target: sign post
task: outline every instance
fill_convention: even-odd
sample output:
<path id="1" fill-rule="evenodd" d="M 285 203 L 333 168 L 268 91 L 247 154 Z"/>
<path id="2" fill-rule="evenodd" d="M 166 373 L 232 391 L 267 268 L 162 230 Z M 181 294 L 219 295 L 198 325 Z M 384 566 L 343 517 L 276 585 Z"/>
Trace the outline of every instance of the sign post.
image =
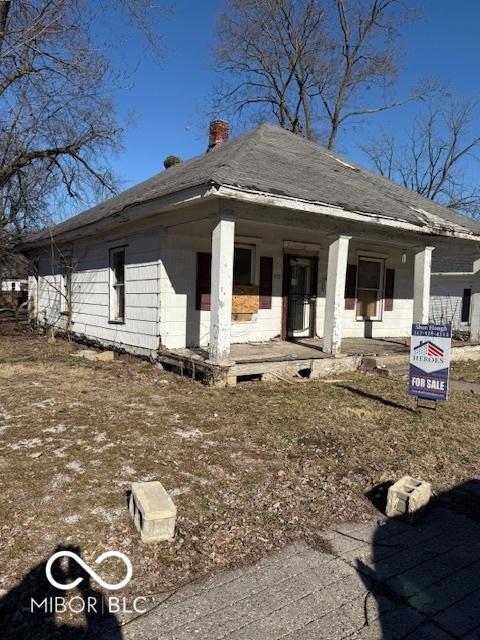
<path id="1" fill-rule="evenodd" d="M 448 381 L 452 330 L 451 325 L 419 324 L 412 324 L 409 376 L 409 394 L 417 398 L 417 406 L 418 398 L 435 401 L 435 407 L 438 400 L 444 401 L 448 399 Z"/>

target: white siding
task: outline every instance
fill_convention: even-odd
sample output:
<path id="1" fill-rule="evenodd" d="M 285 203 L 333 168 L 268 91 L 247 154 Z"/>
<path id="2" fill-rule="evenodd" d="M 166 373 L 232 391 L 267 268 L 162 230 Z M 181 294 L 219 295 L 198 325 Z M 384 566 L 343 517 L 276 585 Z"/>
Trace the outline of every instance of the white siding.
<path id="1" fill-rule="evenodd" d="M 130 351 L 155 354 L 160 345 L 172 349 L 188 346 L 208 346 L 210 311 L 196 311 L 196 268 L 197 252 L 211 252 L 212 221 L 206 220 L 193 223 L 181 223 L 163 232 L 158 221 L 152 220 L 140 231 L 131 225 L 116 233 L 77 242 L 73 248 L 74 273 L 72 278 L 73 332 L 110 344 L 116 344 Z M 284 254 L 317 256 L 318 260 L 318 281 L 316 307 L 316 330 L 318 337 L 323 334 L 328 241 L 323 233 L 270 225 L 239 222 L 236 226 L 236 234 L 242 243 L 249 241 L 256 246 L 256 267 L 255 280 L 258 284 L 260 256 L 273 257 L 272 308 L 258 310 L 250 322 L 232 322 L 231 336 L 234 343 L 267 341 L 281 335 L 283 264 Z M 342 336 L 347 337 L 389 337 L 409 336 L 412 320 L 413 260 L 410 255 L 403 264 L 400 250 L 381 243 L 361 243 L 353 238 L 350 243 L 348 263 L 357 263 L 359 255 L 384 258 L 386 268 L 395 268 L 395 292 L 392 312 L 383 310 L 381 320 L 368 323 L 356 320 L 354 310 L 344 310 Z M 60 313 L 60 297 L 61 277 L 58 265 L 53 265 L 47 250 L 39 259 L 38 321 L 63 327 L 66 319 Z M 109 323 L 109 248 L 125 245 L 125 324 Z M 35 281 L 30 277 L 30 298 L 35 297 Z"/>
<path id="2" fill-rule="evenodd" d="M 10 292 L 14 291 L 18 292 L 22 290 L 22 286 L 27 284 L 27 279 L 6 279 L 0 281 L 1 290 L 6 292 Z"/>
<path id="3" fill-rule="evenodd" d="M 472 274 L 455 275 L 441 274 L 433 274 L 431 281 L 430 312 L 430 321 L 440 323 L 451 322 L 454 329 L 468 330 L 469 326 L 469 322 L 461 323 L 461 314 L 464 289 L 472 289 Z"/>
<path id="4" fill-rule="evenodd" d="M 206 224 L 200 233 L 198 227 L 175 232 L 169 231 L 165 261 L 165 293 L 162 297 L 164 312 L 161 329 L 162 343 L 172 349 L 188 346 L 208 346 L 209 336 L 209 311 L 199 311 L 195 310 L 196 266 L 196 252 L 211 252 L 210 227 Z M 231 335 L 232 343 L 257 342 L 267 341 L 281 334 L 282 308 L 283 253 L 305 255 L 315 255 L 318 259 L 318 280 L 316 310 L 316 330 L 318 337 L 323 335 L 327 257 L 327 246 L 322 235 L 292 230 L 286 231 L 279 227 L 238 225 L 237 234 L 240 238 L 251 237 L 256 246 L 257 270 L 260 256 L 273 256 L 272 308 L 258 311 L 249 322 L 232 322 Z M 352 240 L 350 244 L 349 263 L 356 263 L 359 255 L 384 256 L 386 268 L 395 268 L 395 287 L 393 311 L 382 311 L 382 320 L 371 322 L 371 337 L 402 337 L 410 334 L 413 309 L 413 262 L 411 258 L 403 265 L 401 258 L 403 251 L 383 245 L 361 244 Z M 344 337 L 363 337 L 369 333 L 365 322 L 356 320 L 355 311 L 344 310 L 342 333 Z M 316 244 L 319 251 L 305 250 L 290 248 L 285 242 Z"/>
<path id="5" fill-rule="evenodd" d="M 118 237 L 111 235 L 101 239 L 80 241 L 73 247 L 72 310 L 73 332 L 102 342 L 116 344 L 132 351 L 155 353 L 158 348 L 158 283 L 159 239 L 158 230 L 134 233 Z M 58 265 L 52 266 L 50 255 L 40 254 L 39 275 L 38 317 L 40 322 L 57 326 L 61 328 L 65 327 L 65 317 L 60 315 L 60 298 L 61 277 Z M 109 323 L 109 249 L 125 244 L 125 322 L 121 324 Z M 33 294 L 35 286 L 34 278 L 30 278 L 30 287 Z"/>

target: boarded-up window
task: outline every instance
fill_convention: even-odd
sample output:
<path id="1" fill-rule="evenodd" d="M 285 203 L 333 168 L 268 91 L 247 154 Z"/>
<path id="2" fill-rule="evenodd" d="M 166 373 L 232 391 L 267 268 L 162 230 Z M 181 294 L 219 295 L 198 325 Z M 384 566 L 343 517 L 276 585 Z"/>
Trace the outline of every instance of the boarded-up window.
<path id="1" fill-rule="evenodd" d="M 196 291 L 196 310 L 210 310 L 211 290 L 211 253 L 203 253 L 199 252 L 197 255 L 197 268 Z"/>
<path id="2" fill-rule="evenodd" d="M 461 322 L 469 323 L 470 318 L 471 296 L 471 289 L 464 289 L 463 294 L 462 300 L 461 317 Z"/>
<path id="3" fill-rule="evenodd" d="M 272 305 L 272 288 L 273 266 L 273 257 L 267 257 L 261 256 L 260 259 L 259 295 L 259 309 L 271 309 Z"/>
<path id="4" fill-rule="evenodd" d="M 386 269 L 385 281 L 384 308 L 385 311 L 393 311 L 394 298 L 395 276 L 395 269 Z"/>
<path id="5" fill-rule="evenodd" d="M 345 309 L 350 310 L 355 310 L 356 294 L 356 287 L 357 269 L 357 265 L 353 264 L 348 264 L 346 273 L 345 296 Z"/>

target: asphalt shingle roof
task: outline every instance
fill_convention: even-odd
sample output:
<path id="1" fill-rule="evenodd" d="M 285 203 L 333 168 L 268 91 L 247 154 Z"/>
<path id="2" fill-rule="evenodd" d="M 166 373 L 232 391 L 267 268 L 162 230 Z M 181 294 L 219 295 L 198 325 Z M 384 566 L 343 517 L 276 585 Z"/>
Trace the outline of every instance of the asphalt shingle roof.
<path id="1" fill-rule="evenodd" d="M 50 239 L 50 233 L 57 237 L 118 213 L 133 205 L 145 202 L 189 188 L 204 185 L 233 186 L 246 189 L 291 197 L 306 201 L 340 207 L 346 210 L 375 214 L 411 223 L 420 227 L 428 225 L 480 235 L 480 223 L 406 189 L 343 158 L 316 144 L 273 125 L 264 124 L 214 148 L 208 152 L 176 165 L 78 215 L 58 224 L 49 231 L 37 233 L 27 238 L 26 243 Z"/>

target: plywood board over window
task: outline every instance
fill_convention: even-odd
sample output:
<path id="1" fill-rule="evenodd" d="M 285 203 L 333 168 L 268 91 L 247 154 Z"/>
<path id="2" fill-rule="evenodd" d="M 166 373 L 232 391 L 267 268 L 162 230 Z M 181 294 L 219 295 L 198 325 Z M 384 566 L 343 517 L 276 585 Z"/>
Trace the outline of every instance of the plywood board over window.
<path id="1" fill-rule="evenodd" d="M 233 289 L 232 308 L 232 313 L 237 314 L 250 314 L 257 313 L 259 308 L 259 288 L 255 285 L 235 285 Z"/>

